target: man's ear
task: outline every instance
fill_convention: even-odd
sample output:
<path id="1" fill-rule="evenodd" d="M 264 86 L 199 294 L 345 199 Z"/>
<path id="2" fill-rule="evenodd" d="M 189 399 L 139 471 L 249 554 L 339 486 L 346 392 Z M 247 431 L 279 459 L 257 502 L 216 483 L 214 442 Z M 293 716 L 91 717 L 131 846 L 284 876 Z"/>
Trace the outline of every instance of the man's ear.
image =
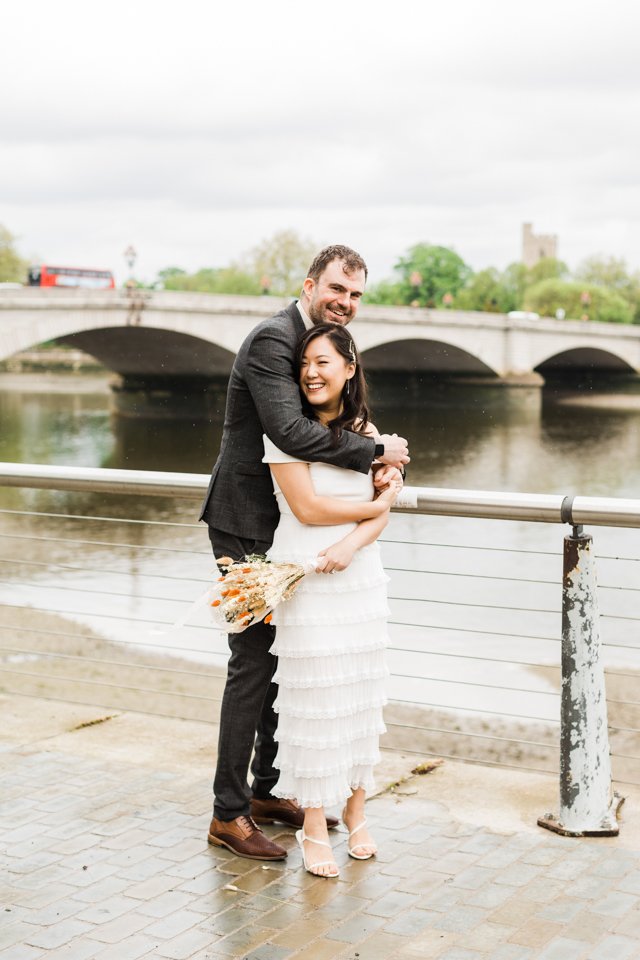
<path id="1" fill-rule="evenodd" d="M 303 284 L 302 289 L 308 299 L 311 299 L 311 296 L 315 287 L 315 281 L 311 277 L 307 277 Z"/>

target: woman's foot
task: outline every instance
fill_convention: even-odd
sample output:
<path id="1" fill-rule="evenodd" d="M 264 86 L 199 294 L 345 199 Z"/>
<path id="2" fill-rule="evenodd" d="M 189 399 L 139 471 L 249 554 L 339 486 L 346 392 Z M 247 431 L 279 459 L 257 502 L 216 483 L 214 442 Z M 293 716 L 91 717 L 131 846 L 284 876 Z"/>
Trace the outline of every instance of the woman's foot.
<path id="1" fill-rule="evenodd" d="M 377 852 L 377 846 L 373 840 L 367 828 L 367 822 L 364 812 L 364 804 L 355 805 L 347 803 L 342 814 L 343 821 L 349 832 L 348 844 L 348 853 L 353 859 L 364 860 L 371 859 Z"/>
<path id="2" fill-rule="evenodd" d="M 311 836 L 307 835 L 304 827 L 296 833 L 296 838 L 301 850 L 305 869 L 311 874 L 318 877 L 335 878 L 339 877 L 339 869 L 333 858 L 327 859 L 326 848 L 332 849 L 326 833 L 327 839 L 315 835 Z"/>

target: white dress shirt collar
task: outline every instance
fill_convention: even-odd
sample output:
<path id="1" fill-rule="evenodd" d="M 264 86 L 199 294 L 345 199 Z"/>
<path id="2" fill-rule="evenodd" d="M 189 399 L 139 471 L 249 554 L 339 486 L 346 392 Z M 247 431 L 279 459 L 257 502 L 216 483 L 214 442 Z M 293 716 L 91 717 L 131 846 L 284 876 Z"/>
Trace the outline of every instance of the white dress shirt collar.
<path id="1" fill-rule="evenodd" d="M 312 320 L 311 320 L 302 306 L 299 299 L 296 304 L 304 324 L 306 330 L 310 330 L 314 325 Z"/>

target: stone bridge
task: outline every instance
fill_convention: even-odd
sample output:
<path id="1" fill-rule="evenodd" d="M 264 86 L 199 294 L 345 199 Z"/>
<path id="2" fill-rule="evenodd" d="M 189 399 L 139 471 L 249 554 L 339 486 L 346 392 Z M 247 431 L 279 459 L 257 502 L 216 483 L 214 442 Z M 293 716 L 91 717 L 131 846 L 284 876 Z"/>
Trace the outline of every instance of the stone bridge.
<path id="1" fill-rule="evenodd" d="M 254 325 L 289 301 L 276 298 L 220 295 L 164 291 L 97 291 L 26 288 L 0 291 L 0 360 L 48 340 L 68 344 L 91 354 L 128 384 L 199 383 L 227 377 L 240 343 Z M 535 320 L 510 318 L 505 315 L 402 307 L 363 305 L 352 328 L 368 371 L 391 371 L 401 374 L 481 378 L 509 383 L 542 383 L 546 378 L 573 370 L 623 374 L 640 372 L 640 327 L 546 318 Z"/>

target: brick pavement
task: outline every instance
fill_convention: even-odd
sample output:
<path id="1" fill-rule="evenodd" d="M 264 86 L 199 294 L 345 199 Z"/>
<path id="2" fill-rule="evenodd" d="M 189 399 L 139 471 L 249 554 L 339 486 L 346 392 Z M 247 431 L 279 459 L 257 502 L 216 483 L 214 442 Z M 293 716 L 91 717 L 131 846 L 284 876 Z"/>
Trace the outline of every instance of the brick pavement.
<path id="1" fill-rule="evenodd" d="M 136 960 L 142 958 L 209 960 L 375 960 L 379 958 L 459 960 L 618 960 L 640 957 L 640 854 L 618 839 L 575 840 L 534 829 L 502 830 L 459 819 L 439 796 L 442 772 L 412 781 L 400 795 L 385 794 L 369 802 L 368 811 L 381 852 L 375 861 L 359 862 L 348 859 L 344 833 L 333 833 L 341 875 L 339 882 L 314 879 L 303 871 L 292 830 L 268 828 L 291 852 L 285 864 L 246 861 L 205 843 L 211 803 L 209 778 L 199 767 L 192 772 L 137 755 L 135 742 L 126 753 L 98 729 L 88 734 L 94 747 L 88 751 L 81 730 L 75 741 L 54 736 L 8 741 L 1 747 L 2 797 L 0 808 L 3 871 L 0 960 Z M 179 737 L 189 736 L 189 725 L 175 721 Z"/>

